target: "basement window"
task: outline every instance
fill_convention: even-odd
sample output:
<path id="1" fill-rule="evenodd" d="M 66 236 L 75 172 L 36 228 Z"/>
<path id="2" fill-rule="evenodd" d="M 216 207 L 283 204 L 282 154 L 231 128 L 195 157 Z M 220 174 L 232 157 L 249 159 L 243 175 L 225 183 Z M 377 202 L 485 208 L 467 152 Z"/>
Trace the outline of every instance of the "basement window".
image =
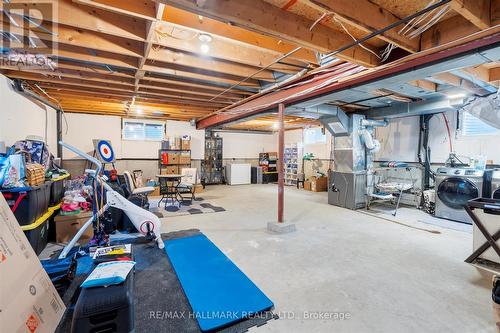
<path id="1" fill-rule="evenodd" d="M 480 119 L 474 116 L 467 112 L 461 112 L 461 132 L 463 136 L 468 136 L 491 135 L 500 135 L 500 130 L 487 124 Z"/>
<path id="2" fill-rule="evenodd" d="M 317 127 L 313 128 L 310 128 L 304 129 L 304 144 L 308 145 L 309 144 L 326 143 L 326 136 L 323 132 L 321 127 Z"/>
<path id="3" fill-rule="evenodd" d="M 122 139 L 125 140 L 148 141 L 162 141 L 164 138 L 165 129 L 165 125 L 163 122 L 131 120 L 123 119 L 122 122 L 123 129 L 122 132 Z"/>

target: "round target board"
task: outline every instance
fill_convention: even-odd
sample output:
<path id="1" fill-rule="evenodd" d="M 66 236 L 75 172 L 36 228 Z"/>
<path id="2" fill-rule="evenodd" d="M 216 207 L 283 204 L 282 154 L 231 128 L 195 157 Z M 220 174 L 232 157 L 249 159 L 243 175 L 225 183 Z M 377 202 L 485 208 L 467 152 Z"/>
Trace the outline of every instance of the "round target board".
<path id="1" fill-rule="evenodd" d="M 107 163 L 111 163 L 115 162 L 115 155 L 112 147 L 110 142 L 106 140 L 99 140 L 96 145 L 96 150 L 98 154 L 99 159 L 103 162 Z"/>

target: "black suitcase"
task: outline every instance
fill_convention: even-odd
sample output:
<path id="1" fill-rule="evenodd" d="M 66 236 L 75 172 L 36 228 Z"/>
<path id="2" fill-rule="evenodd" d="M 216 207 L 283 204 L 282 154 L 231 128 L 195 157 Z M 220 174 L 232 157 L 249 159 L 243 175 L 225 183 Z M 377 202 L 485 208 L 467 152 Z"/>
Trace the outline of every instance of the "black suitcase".
<path id="1" fill-rule="evenodd" d="M 134 313 L 134 273 L 132 270 L 123 284 L 101 287 L 82 289 L 75 306 L 71 328 L 71 333 L 107 332 L 105 333 L 124 333 L 133 332 L 135 328 Z"/>

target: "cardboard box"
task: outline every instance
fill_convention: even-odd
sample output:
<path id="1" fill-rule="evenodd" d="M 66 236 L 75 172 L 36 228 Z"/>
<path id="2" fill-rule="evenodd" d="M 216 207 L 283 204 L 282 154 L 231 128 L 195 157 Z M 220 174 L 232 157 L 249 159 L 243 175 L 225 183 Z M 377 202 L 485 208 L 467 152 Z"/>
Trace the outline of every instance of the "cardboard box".
<path id="1" fill-rule="evenodd" d="M 304 190 L 312 191 L 311 190 L 311 181 L 308 180 L 304 182 Z"/>
<path id="2" fill-rule="evenodd" d="M 181 143 L 181 147 L 183 147 L 180 149 L 186 150 L 190 150 L 191 145 L 191 141 L 190 139 L 186 140 L 187 139 L 182 139 Z"/>
<path id="3" fill-rule="evenodd" d="M 179 164 L 191 165 L 189 164 L 191 164 L 191 160 L 190 156 L 182 156 L 182 154 L 179 158 Z"/>
<path id="4" fill-rule="evenodd" d="M 58 215 L 54 218 L 54 222 L 56 234 L 56 243 L 65 243 L 70 241 L 73 237 L 82 227 L 92 215 L 91 211 L 73 215 L 65 215 L 67 216 Z M 89 227 L 82 235 L 78 242 L 82 245 L 87 244 L 93 236 L 93 228 Z"/>
<path id="5" fill-rule="evenodd" d="M 0 320 L 2 332 L 24 332 L 51 333 L 55 331 L 65 311 L 65 306 L 31 246 L 4 198 L 0 195 L 0 273 L 1 280 L 0 287 Z"/>
<path id="6" fill-rule="evenodd" d="M 328 184 L 328 180 L 327 177 L 323 177 L 312 177 L 310 178 L 311 186 L 311 191 L 316 192 L 323 192 L 327 191 Z"/>
<path id="7" fill-rule="evenodd" d="M 155 186 L 155 190 L 148 196 L 160 196 L 160 190 L 159 186 Z"/>
<path id="8" fill-rule="evenodd" d="M 169 153 L 168 156 L 168 164 L 179 164 L 179 160 L 180 156 L 178 153 Z"/>
<path id="9" fill-rule="evenodd" d="M 201 184 L 196 184 L 195 187 L 195 191 L 193 192 L 197 193 L 200 193 L 204 191 L 203 185 Z"/>
<path id="10" fill-rule="evenodd" d="M 162 168 L 160 174 L 164 175 L 171 174 L 177 174 L 179 173 L 178 166 L 167 166 Z"/>

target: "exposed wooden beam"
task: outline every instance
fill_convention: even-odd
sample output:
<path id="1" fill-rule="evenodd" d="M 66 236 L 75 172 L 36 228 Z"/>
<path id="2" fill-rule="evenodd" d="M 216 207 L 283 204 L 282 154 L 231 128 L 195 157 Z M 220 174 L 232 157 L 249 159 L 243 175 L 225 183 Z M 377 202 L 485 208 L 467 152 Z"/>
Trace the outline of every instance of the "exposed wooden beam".
<path id="1" fill-rule="evenodd" d="M 158 85 L 158 86 L 171 84 L 175 86 L 181 86 L 188 90 L 197 89 L 204 89 L 215 92 L 219 93 L 225 90 L 226 88 L 212 84 L 190 81 L 185 79 L 169 78 L 158 76 L 159 77 L 149 76 L 151 73 L 148 73 L 149 75 L 143 78 L 143 82 L 147 82 L 148 85 Z M 231 90 L 235 93 L 247 96 L 253 95 L 255 93 L 244 90 L 236 89 Z"/>
<path id="2" fill-rule="evenodd" d="M 197 31 L 201 31 L 229 39 L 231 41 L 238 41 L 244 47 L 248 47 L 248 45 L 275 52 L 278 56 L 289 52 L 298 46 L 284 40 L 264 35 L 229 24 L 205 17 L 201 17 L 193 13 L 170 6 L 166 6 L 163 17 L 163 20 L 181 27 L 191 28 Z M 307 49 L 303 49 L 290 56 L 290 59 L 294 59 L 313 64 L 318 64 L 318 59 L 315 52 Z M 265 64 L 270 63 L 266 60 Z"/>
<path id="3" fill-rule="evenodd" d="M 31 28 L 33 39 L 39 39 L 43 41 L 53 41 L 54 39 L 60 44 L 69 45 L 114 53 L 127 56 L 139 57 L 142 56 L 143 43 L 139 41 L 126 39 L 121 37 L 117 37 L 88 30 L 78 29 L 73 27 L 62 25 L 57 25 L 57 37 L 42 30 L 47 24 L 41 28 Z M 3 24 L 4 31 L 8 31 L 19 37 L 25 36 L 27 32 L 6 22 L 0 14 L 0 20 Z"/>
<path id="4" fill-rule="evenodd" d="M 500 24 L 500 0 L 490 0 L 491 4 L 490 5 L 490 14 L 491 26 L 495 26 L 499 24 Z"/>
<path id="5" fill-rule="evenodd" d="M 117 96 L 122 96 L 129 99 L 134 96 L 134 91 L 112 91 L 104 88 L 88 87 L 84 86 L 80 87 L 72 85 L 67 85 L 63 83 L 39 82 L 40 86 L 47 89 L 53 94 L 56 93 L 63 94 L 69 92 L 73 94 L 80 94 L 78 93 L 106 96 L 110 95 Z M 150 95 L 146 93 L 138 93 L 135 101 L 148 101 L 158 103 L 166 103 L 170 105 L 179 105 L 192 107 L 197 106 L 205 108 L 208 110 L 214 109 L 226 106 L 225 104 L 216 103 L 212 103 L 208 106 L 205 102 L 181 100 L 181 99 L 162 96 Z"/>
<path id="6" fill-rule="evenodd" d="M 447 84 L 464 90 L 475 95 L 482 96 L 488 95 L 490 92 L 482 87 L 475 85 L 474 83 L 453 74 L 444 72 L 446 73 L 439 73 L 428 79 L 436 83 L 443 84 Z"/>
<path id="7" fill-rule="evenodd" d="M 426 31 L 421 36 L 421 50 L 425 50 L 451 42 L 480 31 L 481 30 L 460 15 L 457 15 L 436 24 Z"/>
<path id="8" fill-rule="evenodd" d="M 491 68 L 489 71 L 489 82 L 493 82 L 500 81 L 500 67 L 494 67 L 496 68 Z"/>
<path id="9" fill-rule="evenodd" d="M 478 28 L 482 30 L 489 28 L 491 24 L 490 7 L 490 0 L 452 0 L 450 3 L 452 9 L 454 10 L 465 18 Z"/>
<path id="10" fill-rule="evenodd" d="M 155 6 L 155 2 L 148 0 L 135 1 L 111 0 L 73 0 L 73 2 L 105 10 L 114 13 L 121 14 L 144 19 L 149 20 L 155 20 L 156 13 Z"/>
<path id="11" fill-rule="evenodd" d="M 142 80 L 139 84 L 140 86 L 154 88 L 167 91 L 185 92 L 187 91 L 201 95 L 208 96 L 213 96 L 218 95 L 221 91 L 216 91 L 204 88 L 190 89 L 185 86 L 172 84 L 163 83 L 155 81 Z M 243 95 L 236 93 L 231 93 L 229 92 L 224 94 L 224 96 L 229 98 L 240 99 L 247 95 Z"/>
<path id="12" fill-rule="evenodd" d="M 130 39 L 143 41 L 145 38 L 145 32 L 146 20 L 122 15 L 117 15 L 112 12 L 74 3 L 69 0 L 57 0 L 58 14 L 55 21 L 61 24 L 104 33 L 114 36 L 118 36 Z"/>
<path id="13" fill-rule="evenodd" d="M 103 74 L 94 72 L 85 72 L 77 70 L 58 68 L 54 71 L 50 70 L 32 70 L 28 72 L 27 69 L 22 70 L 22 69 L 12 67 L 0 66 L 1 69 L 11 70 L 7 73 L 13 73 L 12 71 L 20 75 L 36 74 L 41 75 L 44 77 L 63 78 L 68 78 L 81 79 L 95 81 L 100 82 L 115 83 L 132 86 L 134 85 L 134 79 L 120 76 L 115 76 L 107 74 Z"/>
<path id="14" fill-rule="evenodd" d="M 101 64 L 114 66 L 132 69 L 136 69 L 138 64 L 138 59 L 134 57 L 119 55 L 104 51 L 101 51 L 61 44 L 56 51 L 53 55 L 57 56 L 57 58 L 70 59 L 75 59 L 80 61 L 89 62 L 95 64 Z"/>
<path id="15" fill-rule="evenodd" d="M 309 30 L 313 22 L 301 16 L 283 10 L 261 0 L 241 0 L 237 1 L 207 0 L 202 2 L 190 0 L 158 0 L 183 9 L 224 22 L 229 22 L 243 28 L 289 41 L 307 48 L 325 53 L 335 50 L 352 42 L 351 37 L 338 31 L 333 30 L 323 25 L 317 25 L 313 30 Z M 361 47 L 357 46 L 338 54 L 338 57 L 359 64 L 371 67 L 379 64 L 378 58 Z"/>
<path id="16" fill-rule="evenodd" d="M 152 96 L 160 96 L 176 98 L 189 100 L 201 102 L 205 102 L 208 104 L 209 98 L 203 96 L 199 96 L 194 94 L 182 93 L 183 94 L 166 93 L 165 91 L 157 89 L 146 87 L 139 87 L 139 92 L 142 92 Z M 230 105 L 235 102 L 231 98 L 219 97 L 214 100 L 214 102 L 223 104 Z"/>
<path id="17" fill-rule="evenodd" d="M 193 73 L 193 68 L 184 68 L 180 66 L 173 66 L 165 67 L 160 63 L 154 62 L 156 63 L 147 62 L 143 68 L 146 72 L 151 72 L 170 75 L 177 76 L 183 78 L 202 80 L 210 82 L 210 81 L 228 84 L 233 84 L 238 83 L 241 79 L 241 77 L 237 77 L 224 74 L 222 74 L 215 76 L 216 73 L 211 73 L 208 71 L 201 71 L 198 73 Z M 260 87 L 258 80 L 250 79 L 245 82 L 241 84 L 242 86 L 253 87 Z"/>
<path id="18" fill-rule="evenodd" d="M 424 79 L 420 80 L 410 81 L 409 83 L 414 86 L 428 91 L 435 92 L 437 91 L 437 84 L 433 82 L 426 80 L 422 80 Z"/>
<path id="19" fill-rule="evenodd" d="M 253 46 L 221 37 L 212 34 L 211 37 L 209 57 L 234 62 L 256 67 L 263 67 L 275 61 L 282 54 Z M 190 30 L 178 25 L 165 22 L 159 22 L 156 29 L 156 34 L 155 43 L 159 45 L 182 51 L 194 53 L 206 57 L 207 55 L 202 53 L 200 48 L 201 43 L 196 36 L 203 32 L 197 30 L 191 30 L 193 38 L 187 38 L 185 39 L 172 37 L 176 31 L 181 31 L 185 32 Z M 294 73 L 304 67 L 308 67 L 308 63 L 292 59 L 285 59 L 285 63 L 277 63 L 269 68 L 273 70 L 286 73 Z"/>
<path id="20" fill-rule="evenodd" d="M 165 63 L 168 67 L 177 66 L 184 66 L 188 71 L 191 67 L 195 72 L 199 70 L 215 72 L 233 75 L 243 78 L 254 74 L 260 69 L 254 67 L 238 64 L 233 62 L 219 61 L 211 57 L 203 56 L 196 56 L 192 54 L 183 52 L 175 52 L 171 50 L 163 48 L 156 49 L 154 48 L 150 50 L 149 59 L 155 61 Z M 268 70 L 265 70 L 254 76 L 253 79 L 274 82 L 275 78 L 273 72 Z"/>
<path id="21" fill-rule="evenodd" d="M 311 2 L 317 4 L 331 12 L 335 12 L 335 17 L 362 30 L 370 33 L 381 29 L 391 24 L 400 20 L 400 19 L 387 10 L 367 0 L 312 0 Z M 412 53 L 419 51 L 419 40 L 405 37 L 398 33 L 400 27 L 388 31 L 380 35 L 380 38 L 390 43 L 392 43 Z"/>
<path id="22" fill-rule="evenodd" d="M 206 98 L 207 101 L 212 97 L 216 96 L 216 94 L 201 92 L 198 90 L 193 90 L 187 95 L 185 89 L 180 90 L 178 89 L 147 85 L 139 84 L 139 88 L 143 88 L 149 91 L 155 92 L 159 94 L 166 93 L 164 94 L 170 93 L 174 93 L 181 94 L 185 96 L 195 95 L 201 98 Z M 223 97 L 227 100 L 237 101 L 243 98 L 242 97 L 233 95 L 228 95 L 224 94 Z"/>

